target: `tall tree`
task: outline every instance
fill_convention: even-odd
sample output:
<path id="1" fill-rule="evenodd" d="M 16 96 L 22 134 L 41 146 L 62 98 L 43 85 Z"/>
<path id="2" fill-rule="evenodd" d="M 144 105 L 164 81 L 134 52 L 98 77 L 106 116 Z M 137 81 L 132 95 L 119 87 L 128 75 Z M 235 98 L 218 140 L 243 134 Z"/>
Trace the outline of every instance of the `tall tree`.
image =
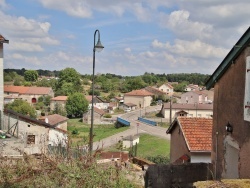
<path id="1" fill-rule="evenodd" d="M 66 107 L 67 115 L 69 116 L 82 117 L 83 113 L 87 112 L 88 108 L 88 102 L 82 93 L 74 93 L 68 97 L 66 103 Z"/>
<path id="2" fill-rule="evenodd" d="M 24 77 L 25 81 L 27 81 L 32 82 L 37 81 L 38 78 L 38 74 L 36 70 L 26 70 L 24 73 Z"/>
<path id="3" fill-rule="evenodd" d="M 15 101 L 6 105 L 6 108 L 22 114 L 25 115 L 27 115 L 33 118 L 36 118 L 36 112 L 34 108 L 26 101 L 20 99 L 16 99 Z"/>

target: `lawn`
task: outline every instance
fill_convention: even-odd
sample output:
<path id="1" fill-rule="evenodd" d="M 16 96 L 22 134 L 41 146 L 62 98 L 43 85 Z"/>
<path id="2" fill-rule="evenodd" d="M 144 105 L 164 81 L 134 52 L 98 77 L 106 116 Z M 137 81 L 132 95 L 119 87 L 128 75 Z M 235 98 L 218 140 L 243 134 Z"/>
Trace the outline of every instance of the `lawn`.
<path id="1" fill-rule="evenodd" d="M 140 137 L 140 139 L 137 150 L 137 156 L 142 157 L 153 156 L 157 156 L 159 155 L 164 156 L 168 156 L 169 158 L 170 148 L 170 141 L 161 138 L 146 134 L 142 134 Z"/>
<path id="2" fill-rule="evenodd" d="M 88 138 L 90 129 L 90 125 L 87 124 L 82 122 L 81 119 L 77 118 L 75 119 L 69 119 L 68 122 L 68 131 L 71 133 L 72 133 L 73 130 L 76 130 L 77 134 L 71 134 L 70 135 L 74 145 L 79 141 L 83 142 L 87 142 L 85 144 L 88 142 Z M 114 124 L 103 124 L 99 125 L 94 125 L 93 130 L 94 137 L 94 141 L 98 141 L 102 139 L 106 138 L 113 135 L 126 130 L 130 128 L 127 127 L 115 128 Z"/>
<path id="3" fill-rule="evenodd" d="M 170 149 L 170 141 L 154 136 L 147 134 L 141 134 L 140 137 L 139 143 L 137 146 L 137 156 L 140 157 L 145 158 L 151 156 L 149 157 L 164 156 L 169 157 Z M 115 145 L 107 149 L 109 151 L 119 151 L 117 145 Z M 129 151 L 129 148 L 125 150 Z"/>

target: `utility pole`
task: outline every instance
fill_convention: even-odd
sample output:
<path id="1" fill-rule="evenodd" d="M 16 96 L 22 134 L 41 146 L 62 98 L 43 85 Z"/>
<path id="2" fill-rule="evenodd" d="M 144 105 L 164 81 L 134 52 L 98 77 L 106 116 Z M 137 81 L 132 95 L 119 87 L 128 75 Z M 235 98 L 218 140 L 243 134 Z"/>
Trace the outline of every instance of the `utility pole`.
<path id="1" fill-rule="evenodd" d="M 170 118 L 169 116 L 170 122 L 170 126 L 172 122 L 172 96 L 170 96 Z"/>

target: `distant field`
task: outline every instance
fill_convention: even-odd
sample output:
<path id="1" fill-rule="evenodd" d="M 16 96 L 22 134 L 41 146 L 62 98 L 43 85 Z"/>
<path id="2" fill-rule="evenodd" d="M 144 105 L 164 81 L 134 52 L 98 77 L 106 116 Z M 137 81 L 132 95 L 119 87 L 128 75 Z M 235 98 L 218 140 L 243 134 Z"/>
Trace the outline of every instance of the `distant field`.
<path id="1" fill-rule="evenodd" d="M 71 136 L 71 138 L 74 146 L 77 142 L 83 142 L 80 144 L 88 143 L 88 138 L 90 129 L 90 125 L 81 122 L 81 119 L 77 118 L 78 119 L 69 119 L 68 122 L 68 130 L 71 134 L 72 132 L 73 130 L 77 130 L 78 134 L 73 135 L 72 133 Z M 122 132 L 128 129 L 128 127 L 115 128 L 114 125 L 115 124 L 102 124 L 100 125 L 94 125 L 93 129 L 94 137 L 94 141 L 98 141 L 102 139 L 106 138 L 120 132 Z"/>

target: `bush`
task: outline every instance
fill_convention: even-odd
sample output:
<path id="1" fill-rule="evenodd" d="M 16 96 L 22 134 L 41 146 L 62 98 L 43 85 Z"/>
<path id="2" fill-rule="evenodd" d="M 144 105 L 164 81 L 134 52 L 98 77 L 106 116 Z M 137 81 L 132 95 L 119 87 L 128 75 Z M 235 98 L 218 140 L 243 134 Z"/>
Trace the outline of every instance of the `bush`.
<path id="1" fill-rule="evenodd" d="M 111 114 L 105 114 L 104 117 L 107 118 L 111 118 L 112 117 Z"/>
<path id="2" fill-rule="evenodd" d="M 75 128 L 76 129 L 72 130 L 71 134 L 72 132 L 72 135 L 78 135 L 79 133 L 77 129 Z"/>

